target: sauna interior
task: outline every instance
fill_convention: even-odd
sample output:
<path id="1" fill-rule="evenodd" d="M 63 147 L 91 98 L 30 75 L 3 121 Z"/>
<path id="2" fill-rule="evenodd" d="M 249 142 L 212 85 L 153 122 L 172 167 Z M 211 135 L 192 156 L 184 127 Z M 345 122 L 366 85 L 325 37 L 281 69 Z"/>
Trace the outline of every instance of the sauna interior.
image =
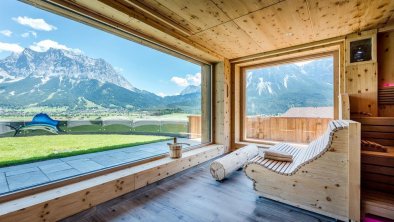
<path id="1" fill-rule="evenodd" d="M 0 161 L 11 158 L 0 165 L 0 222 L 65 221 L 374 221 L 394 221 L 394 0 L 24 0 L 18 1 L 6 0 L 0 2 L 0 139 Z M 92 150 L 57 151 L 39 156 L 46 146 L 76 146 L 81 143 L 95 143 Z M 121 148 L 116 143 L 130 138 L 150 140 Z M 176 61 L 194 69 L 179 75 L 171 61 Z M 120 76 L 122 66 L 129 67 L 134 76 L 125 78 Z M 108 113 L 115 110 L 128 118 L 114 120 Z M 158 53 L 156 58 L 137 63 L 150 53 Z M 24 140 L 20 153 L 10 155 Z M 70 85 L 61 86 L 65 82 L 66 74 L 70 76 Z M 86 42 L 77 47 L 68 44 L 72 42 Z M 95 147 L 103 143 L 107 145 L 102 151 Z M 156 70 L 152 74 L 139 71 L 149 69 Z M 24 113 L 18 121 L 13 118 L 19 113 Z M 42 137 L 36 134 L 41 131 L 48 133 Z M 65 101 L 73 105 L 60 105 Z M 160 112 L 150 107 L 160 107 Z M 101 74 L 97 70 L 105 69 Z"/>

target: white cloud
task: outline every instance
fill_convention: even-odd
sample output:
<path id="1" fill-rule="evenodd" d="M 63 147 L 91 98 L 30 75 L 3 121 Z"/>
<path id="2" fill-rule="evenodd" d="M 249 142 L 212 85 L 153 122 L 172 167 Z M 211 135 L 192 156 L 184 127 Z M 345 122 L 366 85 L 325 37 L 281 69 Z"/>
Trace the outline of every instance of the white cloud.
<path id="1" fill-rule="evenodd" d="M 184 78 L 179 77 L 175 76 L 171 78 L 171 81 L 178 85 L 179 86 L 187 86 L 189 85 L 188 81 Z"/>
<path id="2" fill-rule="evenodd" d="M 0 42 L 0 52 L 7 51 L 5 52 L 10 52 L 19 53 L 23 51 L 23 47 L 19 46 L 18 44 L 8 43 Z"/>
<path id="3" fill-rule="evenodd" d="M 26 16 L 20 16 L 16 18 L 12 18 L 13 20 L 22 25 L 28 26 L 32 28 L 37 30 L 48 31 L 56 30 L 57 29 L 55 26 L 48 24 L 45 20 L 40 18 L 36 19 L 30 18 Z"/>
<path id="4" fill-rule="evenodd" d="M 10 37 L 12 35 L 12 31 L 8 30 L 1 30 L 0 33 L 1 34 L 5 36 Z"/>
<path id="5" fill-rule="evenodd" d="M 20 35 L 24 38 L 27 38 L 31 36 L 35 37 L 36 38 L 37 37 L 37 33 L 33 31 L 29 31 L 24 33 L 23 33 Z"/>
<path id="6" fill-rule="evenodd" d="M 47 39 L 48 40 L 43 40 L 39 42 L 34 42 L 29 48 L 35 51 L 40 52 L 44 52 L 51 48 L 58 49 L 60 49 L 74 52 L 75 53 L 81 53 L 83 52 L 79 49 L 76 49 L 70 48 L 55 41 Z"/>
<path id="7" fill-rule="evenodd" d="M 184 77 L 173 76 L 170 80 L 179 86 L 183 86 L 183 87 L 191 85 L 195 85 L 197 86 L 201 84 L 201 73 L 196 73 L 195 75 L 189 74 L 188 74 Z"/>
<path id="8" fill-rule="evenodd" d="M 190 84 L 191 85 L 195 85 L 197 86 L 201 84 L 201 73 L 197 73 L 194 75 L 187 75 L 186 77 L 188 81 Z"/>

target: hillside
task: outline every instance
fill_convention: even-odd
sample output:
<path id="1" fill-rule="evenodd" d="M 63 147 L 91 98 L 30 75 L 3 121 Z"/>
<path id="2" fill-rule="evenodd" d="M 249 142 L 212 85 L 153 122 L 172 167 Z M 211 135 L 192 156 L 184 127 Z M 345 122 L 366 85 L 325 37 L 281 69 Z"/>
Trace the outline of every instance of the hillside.
<path id="1" fill-rule="evenodd" d="M 247 115 L 276 115 L 284 113 L 292 107 L 308 107 L 333 106 L 333 69 L 332 58 L 324 58 L 302 65 L 290 64 L 286 64 L 247 71 L 246 87 L 247 111 Z"/>

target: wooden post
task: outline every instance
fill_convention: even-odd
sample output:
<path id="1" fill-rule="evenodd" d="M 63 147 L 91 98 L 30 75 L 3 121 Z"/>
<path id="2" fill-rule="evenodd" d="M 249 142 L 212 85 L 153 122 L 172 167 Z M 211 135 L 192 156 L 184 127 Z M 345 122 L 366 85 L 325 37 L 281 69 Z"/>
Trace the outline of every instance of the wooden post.
<path id="1" fill-rule="evenodd" d="M 198 127 L 199 131 L 198 134 L 200 135 L 199 138 L 201 138 L 201 143 L 205 144 L 211 142 L 211 132 L 212 128 L 211 127 L 211 111 L 212 101 L 211 96 L 212 92 L 211 87 L 211 78 L 212 80 L 211 66 L 209 65 L 202 65 L 201 68 L 201 114 L 199 122 L 200 126 Z"/>
<path id="2" fill-rule="evenodd" d="M 230 127 L 231 129 L 230 120 L 230 81 L 230 75 L 231 70 L 229 60 L 226 59 L 222 62 L 218 63 L 214 65 L 214 104 L 214 122 L 214 135 L 213 142 L 217 144 L 222 144 L 225 148 L 225 152 L 229 152 L 231 150 L 230 145 Z"/>
<path id="3" fill-rule="evenodd" d="M 339 111 L 339 119 L 346 120 L 350 120 L 350 102 L 349 95 L 345 93 L 344 94 L 340 94 L 339 99 L 340 108 Z"/>
<path id="4" fill-rule="evenodd" d="M 349 162 L 348 179 L 349 188 L 348 193 L 349 218 L 354 221 L 360 221 L 360 210 L 361 206 L 360 195 L 360 186 L 361 156 L 361 149 L 360 145 L 361 137 L 361 124 L 354 121 L 350 121 L 348 130 L 349 136 L 349 145 L 348 160 Z"/>

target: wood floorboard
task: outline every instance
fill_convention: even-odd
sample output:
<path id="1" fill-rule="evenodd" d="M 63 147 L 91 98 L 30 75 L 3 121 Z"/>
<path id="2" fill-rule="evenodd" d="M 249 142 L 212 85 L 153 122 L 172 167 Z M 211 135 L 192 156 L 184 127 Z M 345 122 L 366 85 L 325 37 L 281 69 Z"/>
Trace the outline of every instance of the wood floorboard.
<path id="1" fill-rule="evenodd" d="M 232 176 L 221 183 L 213 180 L 209 172 L 209 163 L 196 167 L 125 195 L 112 200 L 70 217 L 63 220 L 63 222 L 102 222 L 106 221 L 117 222 L 133 221 L 156 222 L 189 221 L 187 222 L 224 221 L 228 222 L 237 221 L 265 221 L 270 222 L 281 221 L 300 222 L 335 221 L 334 219 L 303 210 L 258 196 L 252 189 L 252 182 L 246 177 L 242 171 L 235 172 Z"/>

